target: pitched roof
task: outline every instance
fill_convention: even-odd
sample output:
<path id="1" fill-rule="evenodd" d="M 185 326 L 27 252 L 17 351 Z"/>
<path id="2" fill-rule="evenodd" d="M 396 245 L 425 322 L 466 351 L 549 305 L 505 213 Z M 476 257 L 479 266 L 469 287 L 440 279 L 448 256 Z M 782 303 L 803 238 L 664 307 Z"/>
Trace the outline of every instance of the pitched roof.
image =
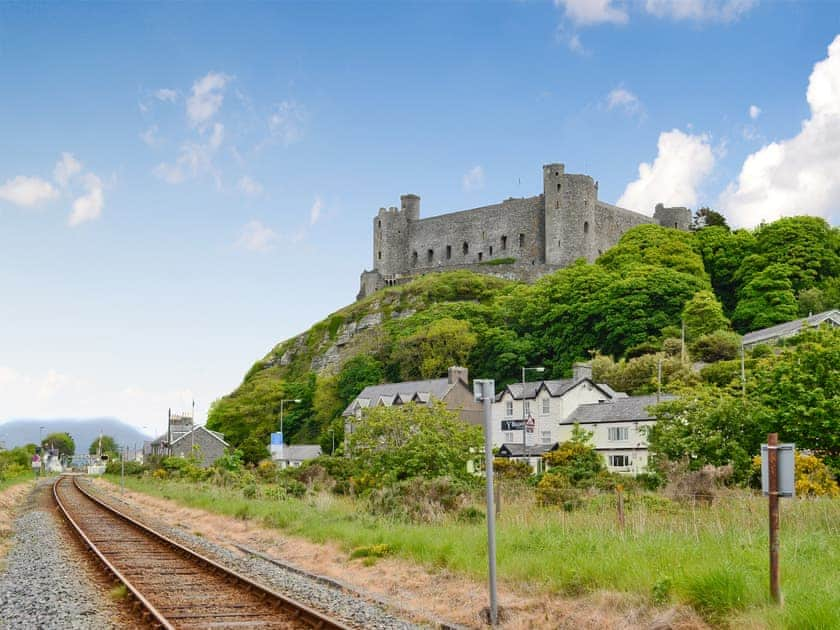
<path id="1" fill-rule="evenodd" d="M 619 394 L 604 384 L 596 383 L 589 378 L 577 379 L 564 379 L 533 381 L 524 383 L 524 389 L 522 382 L 515 382 L 510 384 L 498 393 L 496 399 L 498 402 L 503 397 L 505 393 L 510 393 L 514 400 L 519 400 L 523 398 L 523 390 L 525 399 L 534 399 L 542 388 L 546 389 L 551 397 L 558 397 L 563 395 L 582 382 L 587 381 L 610 397 L 614 397 Z"/>
<path id="2" fill-rule="evenodd" d="M 226 448 L 230 445 L 224 440 L 223 434 L 210 430 L 205 427 L 200 425 L 194 427 L 191 431 L 183 434 L 172 440 L 170 447 L 191 435 L 192 433 L 200 430 L 206 433 L 215 438 L 225 445 Z"/>
<path id="3" fill-rule="evenodd" d="M 321 447 L 318 445 L 310 445 L 303 444 L 299 445 L 288 445 L 283 447 L 283 455 L 282 460 L 295 461 L 305 461 L 319 457 L 322 453 Z"/>
<path id="4" fill-rule="evenodd" d="M 526 455 L 526 451 L 522 443 L 503 443 L 499 450 L 499 457 L 521 457 Z M 553 451 L 558 448 L 558 442 L 550 444 L 536 444 L 527 446 L 527 455 L 532 456 L 541 455 L 546 452 Z"/>
<path id="5" fill-rule="evenodd" d="M 357 407 L 366 408 L 382 404 L 386 406 L 408 402 L 415 398 L 421 402 L 428 402 L 430 398 L 441 399 L 446 395 L 453 386 L 447 378 L 434 379 L 367 386 L 347 407 L 341 415 L 346 416 L 353 415 Z"/>
<path id="6" fill-rule="evenodd" d="M 617 398 L 607 402 L 581 404 L 572 412 L 564 423 L 571 423 L 578 422 L 582 424 L 606 422 L 651 420 L 656 419 L 647 411 L 647 407 L 657 404 L 657 395 L 632 396 L 623 398 Z M 676 396 L 664 394 L 660 396 L 660 401 L 675 400 Z"/>
<path id="7" fill-rule="evenodd" d="M 747 346 L 765 341 L 794 335 L 799 332 L 804 326 L 813 327 L 817 327 L 827 320 L 837 326 L 840 326 L 840 310 L 835 309 L 823 312 L 804 318 L 782 323 L 777 325 L 751 332 L 744 335 L 742 339 L 743 345 Z"/>

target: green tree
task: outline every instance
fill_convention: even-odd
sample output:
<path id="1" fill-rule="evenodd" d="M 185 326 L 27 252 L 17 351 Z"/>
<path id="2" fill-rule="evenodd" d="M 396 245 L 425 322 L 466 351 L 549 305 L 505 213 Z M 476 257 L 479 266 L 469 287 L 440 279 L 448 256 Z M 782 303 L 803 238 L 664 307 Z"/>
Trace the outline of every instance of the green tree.
<path id="1" fill-rule="evenodd" d="M 789 266 L 782 264 L 771 264 L 763 271 L 756 274 L 743 289 L 740 293 L 738 304 L 732 318 L 733 324 L 739 332 L 746 332 L 770 326 L 795 319 L 798 314 L 798 308 L 790 278 L 791 272 Z"/>
<path id="2" fill-rule="evenodd" d="M 67 432 L 56 432 L 50 434 L 45 437 L 41 444 L 44 447 L 58 449 L 60 456 L 72 456 L 75 452 L 75 443 L 72 437 Z"/>
<path id="3" fill-rule="evenodd" d="M 395 362 L 399 365 L 400 375 L 403 380 L 409 380 L 413 378 L 434 378 L 446 373 L 447 368 L 454 365 L 463 365 L 477 342 L 477 336 L 471 329 L 469 322 L 448 318 L 443 318 L 400 340 L 394 354 Z"/>
<path id="4" fill-rule="evenodd" d="M 692 234 L 652 224 L 647 224 L 635 227 L 626 232 L 615 246 L 598 258 L 597 263 L 613 271 L 626 272 L 640 265 L 666 268 L 698 278 L 708 284 L 708 277 L 705 270 L 702 257 L 698 252 Z"/>
<path id="5" fill-rule="evenodd" d="M 741 340 L 740 336 L 729 331 L 721 330 L 717 330 L 703 335 L 696 339 L 690 346 L 691 355 L 696 360 L 707 362 L 714 362 L 725 360 L 734 359 L 739 353 Z"/>
<path id="6" fill-rule="evenodd" d="M 112 436 L 107 436 L 103 435 L 101 439 L 101 452 L 100 449 L 100 438 L 98 437 L 93 440 L 88 449 L 88 453 L 94 455 L 100 452 L 104 455 L 106 455 L 112 460 L 119 459 L 119 448 L 115 440 Z"/>
<path id="7" fill-rule="evenodd" d="M 702 229 L 694 234 L 695 243 L 701 254 L 705 268 L 709 275 L 716 295 L 723 305 L 726 314 L 731 315 L 737 304 L 737 292 L 742 283 L 738 273 L 744 259 L 752 254 L 756 246 L 756 240 L 752 232 L 741 230 L 730 232 L 724 227 L 715 226 Z"/>
<path id="8" fill-rule="evenodd" d="M 254 465 L 270 456 L 267 444 L 267 440 L 261 439 L 255 435 L 244 440 L 236 451 L 241 454 L 242 462 Z"/>
<path id="9" fill-rule="evenodd" d="M 572 429 L 572 434 L 569 440 L 560 444 L 557 450 L 548 452 L 543 455 L 543 459 L 552 475 L 561 475 L 567 478 L 572 486 L 578 486 L 585 485 L 593 480 L 597 474 L 605 470 L 603 459 L 592 443 L 593 433 L 582 429 L 579 424 L 575 423 Z"/>
<path id="10" fill-rule="evenodd" d="M 729 229 L 725 218 L 722 214 L 707 207 L 703 207 L 696 211 L 692 220 L 692 230 L 699 230 L 710 227 L 719 227 Z"/>
<path id="11" fill-rule="evenodd" d="M 723 313 L 722 306 L 712 291 L 704 290 L 694 294 L 686 304 L 682 314 L 685 327 L 685 334 L 688 342 L 718 330 L 725 330 L 729 328 L 729 322 Z"/>
<path id="12" fill-rule="evenodd" d="M 744 480 L 748 477 L 752 459 L 766 435 L 766 426 L 761 422 L 759 406 L 748 398 L 744 399 L 735 394 L 711 386 L 699 386 L 683 392 L 679 399 L 663 402 L 652 409 L 657 421 L 648 431 L 649 448 L 653 466 L 661 470 L 666 462 L 687 461 L 691 469 L 698 469 L 708 464 L 719 466 L 732 463 L 736 479 Z"/>
<path id="13" fill-rule="evenodd" d="M 367 386 L 382 383 L 384 378 L 383 367 L 380 361 L 367 354 L 361 354 L 346 360 L 337 377 L 336 384 L 338 397 L 346 406 Z"/>
<path id="14" fill-rule="evenodd" d="M 350 454 L 357 463 L 360 471 L 372 485 L 385 485 L 392 482 L 417 477 L 433 478 L 443 476 L 468 479 L 467 462 L 475 458 L 475 453 L 470 449 L 479 449 L 482 444 L 481 428 L 461 421 L 455 413 L 447 410 L 443 404 L 438 402 L 428 406 L 412 403 L 394 407 L 375 407 L 366 411 L 361 419 L 354 421 L 349 440 Z"/>

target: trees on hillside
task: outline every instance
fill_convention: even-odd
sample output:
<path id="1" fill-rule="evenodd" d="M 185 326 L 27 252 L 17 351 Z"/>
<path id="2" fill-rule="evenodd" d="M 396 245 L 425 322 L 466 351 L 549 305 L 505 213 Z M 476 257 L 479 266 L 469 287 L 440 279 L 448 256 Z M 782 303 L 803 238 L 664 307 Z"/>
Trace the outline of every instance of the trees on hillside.
<path id="1" fill-rule="evenodd" d="M 109 459 L 114 460 L 119 459 L 119 448 L 115 440 L 112 436 L 103 435 L 101 438 L 101 451 L 100 448 L 100 438 L 98 437 L 93 440 L 88 449 L 88 453 L 92 455 L 99 453 L 103 455 L 107 455 Z"/>

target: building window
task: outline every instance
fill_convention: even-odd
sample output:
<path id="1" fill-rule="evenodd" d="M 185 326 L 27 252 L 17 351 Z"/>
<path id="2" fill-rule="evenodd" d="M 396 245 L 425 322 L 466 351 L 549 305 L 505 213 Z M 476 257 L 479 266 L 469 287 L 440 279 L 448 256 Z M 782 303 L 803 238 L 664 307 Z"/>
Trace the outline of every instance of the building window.
<path id="1" fill-rule="evenodd" d="M 547 416 L 550 412 L 550 399 L 546 397 L 542 399 L 542 414 Z"/>
<path id="2" fill-rule="evenodd" d="M 551 442 L 551 431 L 549 430 L 547 431 L 541 431 L 541 443 L 544 444 L 550 444 Z"/>
<path id="3" fill-rule="evenodd" d="M 418 254 L 415 250 L 412 254 L 412 265 L 415 266 L 417 265 L 418 259 Z"/>
<path id="4" fill-rule="evenodd" d="M 431 263 L 433 260 L 434 253 L 433 249 L 428 249 L 427 252 L 427 261 Z"/>
<path id="5" fill-rule="evenodd" d="M 507 236 L 502 236 L 501 239 L 501 251 L 505 251 L 507 247 Z"/>
<path id="6" fill-rule="evenodd" d="M 530 411 L 530 401 L 525 401 L 523 402 L 524 408 L 524 417 L 529 417 L 531 412 Z"/>
<path id="7" fill-rule="evenodd" d="M 584 227 L 584 232 L 586 235 L 589 231 L 589 226 L 588 221 L 585 221 L 584 224 L 583 229 Z"/>
<path id="8" fill-rule="evenodd" d="M 525 239 L 525 235 L 521 233 L 519 235 L 519 246 L 520 248 L 524 247 Z"/>
<path id="9" fill-rule="evenodd" d="M 504 435 L 504 441 L 508 443 L 512 443 L 514 440 L 514 434 L 511 432 L 505 432 Z"/>
<path id="10" fill-rule="evenodd" d="M 381 220 L 378 220 L 378 228 L 381 229 Z"/>
<path id="11" fill-rule="evenodd" d="M 625 441 L 629 440 L 629 427 L 608 427 L 608 441 Z"/>
<path id="12" fill-rule="evenodd" d="M 378 259 L 380 259 L 381 261 L 382 255 L 380 250 L 378 253 Z"/>
<path id="13" fill-rule="evenodd" d="M 464 242 L 462 246 L 462 251 L 464 255 L 467 255 L 469 250 L 469 247 L 467 242 Z"/>
<path id="14" fill-rule="evenodd" d="M 451 245 L 447 245 L 446 248 L 446 259 L 451 259 L 452 249 Z"/>
<path id="15" fill-rule="evenodd" d="M 513 416 L 513 402 L 512 400 L 508 400 L 507 402 L 506 400 L 505 414 L 508 418 Z"/>
<path id="16" fill-rule="evenodd" d="M 481 262 L 483 258 L 483 254 L 484 253 L 480 252 L 478 254 L 478 261 Z"/>
<path id="17" fill-rule="evenodd" d="M 491 244 L 489 247 L 489 255 L 492 256 L 493 254 L 493 247 Z"/>
<path id="18" fill-rule="evenodd" d="M 561 190 L 561 184 L 559 183 L 557 183 L 557 192 L 560 192 Z"/>
<path id="19" fill-rule="evenodd" d="M 555 204 L 555 209 L 559 209 L 560 204 L 558 199 L 557 201 L 556 199 Z"/>
<path id="20" fill-rule="evenodd" d="M 630 456 L 625 454 L 619 455 L 610 455 L 608 460 L 609 462 L 609 466 L 615 468 L 630 467 Z"/>
<path id="21" fill-rule="evenodd" d="M 559 171 L 555 171 L 555 176 L 559 176 Z"/>

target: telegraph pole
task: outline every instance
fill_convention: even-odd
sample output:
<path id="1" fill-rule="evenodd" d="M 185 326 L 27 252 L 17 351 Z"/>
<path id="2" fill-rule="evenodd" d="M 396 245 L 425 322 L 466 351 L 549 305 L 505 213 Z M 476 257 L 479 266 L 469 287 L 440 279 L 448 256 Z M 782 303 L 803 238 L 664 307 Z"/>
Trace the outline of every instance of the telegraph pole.
<path id="1" fill-rule="evenodd" d="M 484 415 L 486 498 L 486 513 L 488 536 L 488 554 L 489 596 L 490 600 L 489 617 L 491 625 L 495 627 L 498 622 L 498 608 L 496 582 L 496 555 L 495 522 L 493 466 L 492 439 L 492 404 L 495 398 L 495 385 L 493 379 L 475 379 L 474 384 L 474 394 L 476 399 L 482 401 Z"/>

